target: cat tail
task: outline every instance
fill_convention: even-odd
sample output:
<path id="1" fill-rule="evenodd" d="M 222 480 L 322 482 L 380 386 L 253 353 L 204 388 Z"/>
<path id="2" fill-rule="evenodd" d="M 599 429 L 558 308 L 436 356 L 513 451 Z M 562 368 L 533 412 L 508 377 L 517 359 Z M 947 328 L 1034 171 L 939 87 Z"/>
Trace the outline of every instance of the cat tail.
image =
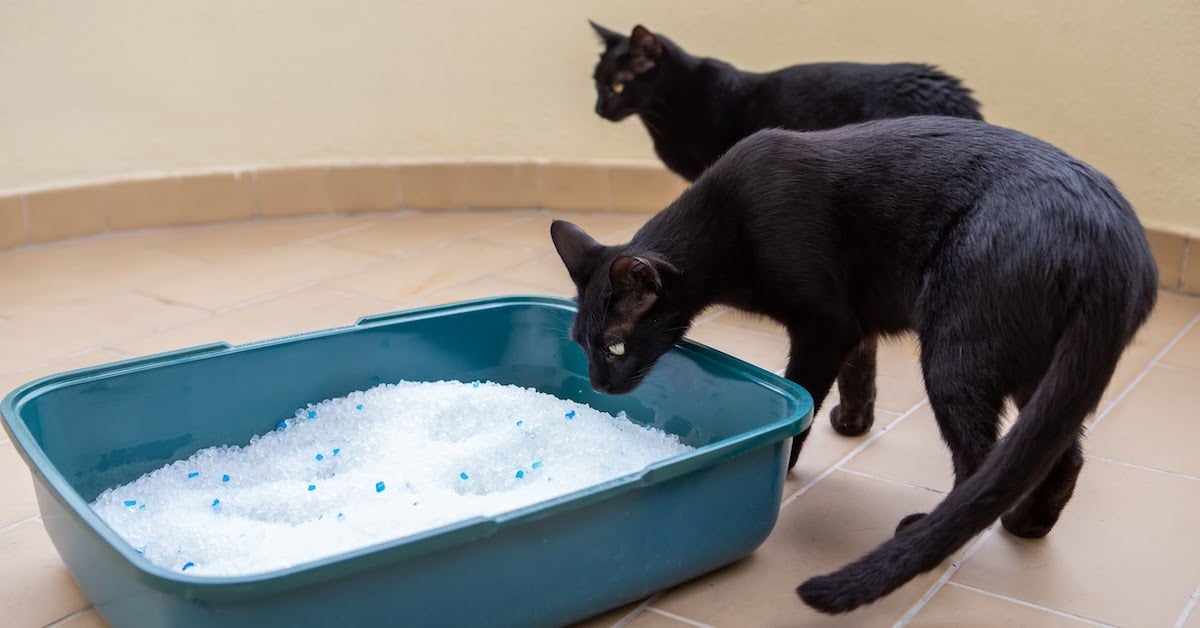
<path id="1" fill-rule="evenodd" d="M 798 594 L 809 606 L 826 613 L 844 613 L 883 597 L 923 572 L 929 571 L 1014 506 L 1021 497 L 1038 485 L 1068 450 L 1080 432 L 1084 420 L 1096 407 L 1124 348 L 1133 334 L 1127 314 L 1118 307 L 1096 307 L 1089 311 L 1075 311 L 1058 340 L 1049 367 L 1009 432 L 998 442 L 977 472 L 957 485 L 932 512 L 910 524 L 874 550 L 836 572 L 808 579 L 796 589 Z"/>

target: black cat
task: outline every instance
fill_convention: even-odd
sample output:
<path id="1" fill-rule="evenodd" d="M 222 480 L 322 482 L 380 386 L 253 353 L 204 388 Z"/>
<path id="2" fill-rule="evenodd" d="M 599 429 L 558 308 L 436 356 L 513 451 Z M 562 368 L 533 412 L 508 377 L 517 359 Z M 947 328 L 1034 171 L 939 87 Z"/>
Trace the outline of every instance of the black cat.
<path id="1" fill-rule="evenodd" d="M 960 80 L 928 65 L 904 63 L 879 65 L 848 63 L 823 63 L 796 65 L 768 73 L 743 72 L 720 60 L 691 56 L 667 38 L 637 25 L 629 38 L 591 22 L 606 47 L 593 73 L 597 92 L 596 113 L 615 122 L 637 113 L 653 139 L 656 152 L 668 168 L 691 181 L 739 140 L 764 128 L 782 128 L 805 131 L 829 129 L 869 120 L 920 115 L 943 115 L 981 120 L 978 103 Z"/>
<path id="2" fill-rule="evenodd" d="M 656 152 L 669 169 L 691 181 L 736 142 L 763 128 L 783 128 L 805 131 L 829 129 L 863 121 L 925 114 L 980 119 L 979 104 L 958 79 L 927 65 L 911 64 L 872 65 L 849 63 L 824 63 L 793 66 L 765 74 L 743 72 L 717 59 L 692 57 L 664 36 L 654 34 L 639 24 L 629 38 L 591 22 L 606 47 L 594 71 L 598 114 L 614 122 L 637 113 L 653 139 Z M 838 379 L 842 403 L 831 410 L 835 429 L 846 436 L 864 434 L 873 424 L 875 394 L 876 348 L 869 341 L 856 351 L 853 362 Z"/>
<path id="3" fill-rule="evenodd" d="M 953 460 L 955 487 L 930 514 L 905 517 L 892 539 L 838 572 L 809 579 L 797 589 L 804 601 L 823 612 L 845 612 L 884 596 L 920 573 L 931 569 L 999 517 L 1012 534 L 1033 538 L 1047 534 L 1071 495 L 1083 461 L 1079 439 L 1083 419 L 1095 409 L 1122 353 L 1155 304 L 1157 270 L 1137 216 L 1112 182 L 1093 168 L 1030 136 L 980 122 L 944 117 L 915 117 L 869 122 L 821 132 L 761 131 L 736 145 L 669 206 L 650 219 L 626 245 L 604 246 L 570 223 L 554 222 L 552 240 L 579 292 L 572 336 L 587 353 L 592 387 L 608 394 L 630 391 L 687 330 L 694 316 L 709 304 L 725 304 L 772 317 L 786 326 L 792 348 L 786 376 L 808 389 L 819 407 L 843 365 L 881 335 L 916 331 L 928 399 Z M 998 441 L 999 415 L 1007 398 L 1021 410 L 1010 432 Z M 793 441 L 793 461 L 804 438 Z"/>

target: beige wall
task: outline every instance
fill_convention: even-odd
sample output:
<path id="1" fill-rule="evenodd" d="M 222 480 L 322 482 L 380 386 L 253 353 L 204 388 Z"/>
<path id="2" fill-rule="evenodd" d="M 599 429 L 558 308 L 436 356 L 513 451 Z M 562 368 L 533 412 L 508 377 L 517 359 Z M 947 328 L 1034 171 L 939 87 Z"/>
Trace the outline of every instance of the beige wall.
<path id="1" fill-rule="evenodd" d="M 653 2 L 628 0 L 246 1 L 177 0 L 65 1 L 6 0 L 0 7 L 0 193 L 139 174 L 315 162 L 482 157 L 652 161 L 651 146 L 636 120 L 613 126 L 593 115 L 590 73 L 598 49 L 585 17 L 624 31 L 638 21 L 668 34 L 692 52 L 721 57 L 745 69 L 764 70 L 806 60 L 931 61 L 968 79 L 991 121 L 1039 135 L 1109 173 L 1129 195 L 1148 224 L 1200 235 L 1200 3 L 1195 0 L 902 0 L 680 0 Z"/>

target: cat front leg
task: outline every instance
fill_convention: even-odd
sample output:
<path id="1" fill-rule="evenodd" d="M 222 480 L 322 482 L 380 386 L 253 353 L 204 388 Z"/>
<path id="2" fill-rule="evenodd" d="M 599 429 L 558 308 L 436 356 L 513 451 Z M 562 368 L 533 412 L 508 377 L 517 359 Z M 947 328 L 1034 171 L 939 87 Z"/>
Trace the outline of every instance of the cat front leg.
<path id="1" fill-rule="evenodd" d="M 830 418 L 832 426 L 837 433 L 846 436 L 858 436 L 869 431 L 874 422 L 874 404 L 876 396 L 876 370 L 877 336 L 866 336 L 852 351 L 839 372 L 837 382 L 840 395 L 840 403 L 832 408 Z"/>
<path id="2" fill-rule="evenodd" d="M 800 327 L 789 328 L 790 348 L 789 363 L 784 376 L 806 389 L 814 400 L 813 413 L 818 413 L 849 353 L 861 342 L 861 336 L 856 330 L 846 329 L 844 325 L 840 327 L 836 321 L 832 323 L 811 324 Z M 801 449 L 811 429 L 793 438 L 788 469 L 795 467 Z"/>

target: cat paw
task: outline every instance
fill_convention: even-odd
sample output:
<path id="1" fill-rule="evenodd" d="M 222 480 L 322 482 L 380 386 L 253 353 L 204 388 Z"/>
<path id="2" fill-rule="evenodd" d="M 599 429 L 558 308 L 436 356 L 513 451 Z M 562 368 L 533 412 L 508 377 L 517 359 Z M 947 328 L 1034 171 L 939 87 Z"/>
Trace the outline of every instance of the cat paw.
<path id="1" fill-rule="evenodd" d="M 898 535 L 905 529 L 926 516 L 926 513 L 913 513 L 901 519 L 895 529 L 895 534 Z"/>
<path id="2" fill-rule="evenodd" d="M 873 404 L 868 405 L 864 410 L 853 414 L 843 414 L 842 404 L 833 407 L 830 413 L 830 419 L 833 429 L 838 433 L 845 436 L 858 436 L 868 432 L 874 423 Z"/>
<path id="3" fill-rule="evenodd" d="M 1027 518 L 1014 515 L 1006 515 L 1001 518 L 1003 526 L 1012 534 L 1021 538 L 1034 539 L 1042 538 L 1050 532 L 1057 520 L 1047 522 L 1045 521 L 1031 521 Z"/>

